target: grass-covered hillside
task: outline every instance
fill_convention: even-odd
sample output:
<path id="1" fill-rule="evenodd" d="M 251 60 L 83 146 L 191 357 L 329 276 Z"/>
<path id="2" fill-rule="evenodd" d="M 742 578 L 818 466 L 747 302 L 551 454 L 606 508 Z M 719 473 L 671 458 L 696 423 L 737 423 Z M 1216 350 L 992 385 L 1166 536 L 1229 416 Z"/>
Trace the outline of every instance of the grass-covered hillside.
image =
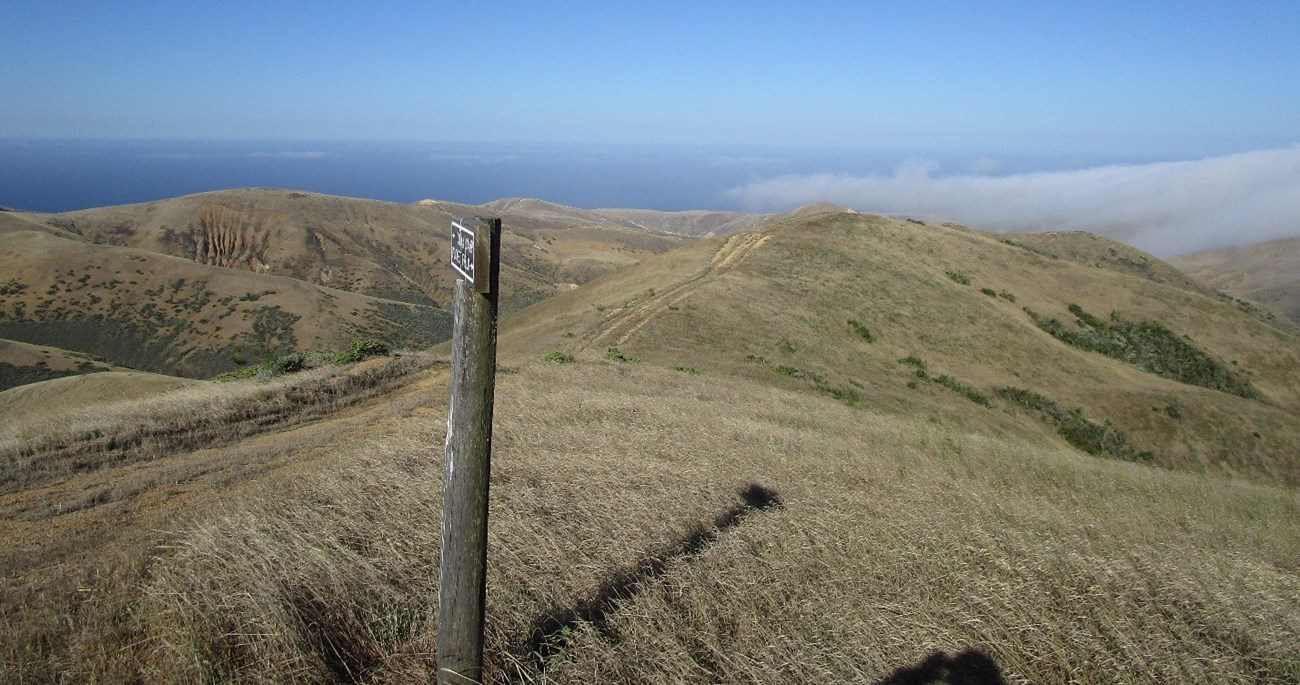
<path id="1" fill-rule="evenodd" d="M 406 205 L 272 189 L 248 189 L 213 192 L 147 203 L 49 215 L 11 212 L 0 214 L 0 337 L 94 357 L 107 363 L 170 375 L 209 377 L 272 357 L 324 348 L 337 349 L 360 337 L 375 337 L 397 347 L 423 347 L 448 338 L 453 272 L 448 265 L 448 237 L 452 218 L 499 212 L 511 227 L 504 246 L 507 264 L 502 306 L 507 311 L 523 307 L 683 242 L 680 237 L 617 225 L 593 214 L 580 212 L 558 224 L 534 206 L 488 208 L 429 201 Z M 0 388 L 57 377 L 58 369 L 1 362 Z"/>
<path id="2" fill-rule="evenodd" d="M 829 212 L 700 242 L 612 273 L 502 320 L 495 420 L 487 601 L 488 683 L 1166 683 L 1293 683 L 1300 679 L 1300 468 L 1297 464 L 1300 347 L 1294 337 L 1210 294 L 1122 269 L 1086 264 L 964 229 Z M 436 605 L 447 372 L 436 351 L 291 374 L 270 382 L 201 383 L 166 395 L 15 424 L 17 439 L 0 444 L 6 468 L 0 503 L 0 669 L 22 682 L 427 683 L 436 669 Z M 1225 377 L 1250 390 L 1234 394 L 1211 382 Z"/>
<path id="3" fill-rule="evenodd" d="M 1292 237 L 1248 245 L 1228 247 L 1180 256 L 1171 260 L 1178 268 L 1209 285 L 1239 299 L 1238 304 L 1244 306 L 1260 305 L 1300 326 L 1300 237 Z"/>
<path id="4" fill-rule="evenodd" d="M 983 430 L 1036 430 L 1058 435 L 1061 421 L 1013 398 L 1029 391 L 1098 428 L 1083 430 L 1122 438 L 1143 461 L 1160 467 L 1247 477 L 1265 482 L 1300 483 L 1300 345 L 1294 335 L 1180 278 L 1169 267 L 1137 252 L 1152 265 L 1141 271 L 1065 259 L 1011 237 L 842 212 L 793 219 L 752 232 L 706 241 L 645 262 L 530 309 L 511 319 L 504 338 L 538 358 L 550 351 L 603 353 L 616 346 L 622 353 L 710 373 L 736 374 L 813 390 L 851 405 L 910 415 L 944 410 Z M 1075 234 L 1058 234 L 1062 240 L 1078 243 Z"/>

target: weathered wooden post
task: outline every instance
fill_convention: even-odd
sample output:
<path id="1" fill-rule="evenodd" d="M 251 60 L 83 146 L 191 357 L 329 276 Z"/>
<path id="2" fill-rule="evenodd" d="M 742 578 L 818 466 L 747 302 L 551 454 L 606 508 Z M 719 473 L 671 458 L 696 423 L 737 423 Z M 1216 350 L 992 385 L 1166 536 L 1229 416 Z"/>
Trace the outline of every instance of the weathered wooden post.
<path id="1" fill-rule="evenodd" d="M 501 220 L 472 218 L 452 222 L 451 249 L 452 267 L 462 276 L 455 285 L 451 375 L 445 453 L 438 610 L 438 685 L 481 684 L 486 573 L 488 501 L 495 366 Z"/>

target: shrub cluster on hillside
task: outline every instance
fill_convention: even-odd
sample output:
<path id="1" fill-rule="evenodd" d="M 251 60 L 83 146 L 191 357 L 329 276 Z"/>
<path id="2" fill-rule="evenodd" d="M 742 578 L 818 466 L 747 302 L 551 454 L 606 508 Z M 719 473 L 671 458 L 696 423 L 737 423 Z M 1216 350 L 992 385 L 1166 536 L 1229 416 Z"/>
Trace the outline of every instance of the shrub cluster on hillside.
<path id="1" fill-rule="evenodd" d="M 354 340 L 345 350 L 336 354 L 328 350 L 315 350 L 307 353 L 291 352 L 277 355 L 268 353 L 263 361 L 257 364 L 243 366 L 238 370 L 218 375 L 213 380 L 224 381 L 246 378 L 268 379 L 330 364 L 341 365 L 357 362 L 372 358 L 390 356 L 390 346 L 382 341 L 369 338 Z M 237 364 L 243 365 L 248 363 L 240 353 L 231 358 Z"/>
<path id="2" fill-rule="evenodd" d="M 769 369 L 779 374 L 807 382 L 819 391 L 825 393 L 849 406 L 858 406 L 860 397 L 856 390 L 849 388 L 844 388 L 833 386 L 823 377 L 813 372 L 785 364 L 774 365 L 764 357 L 751 354 L 746 356 L 746 361 Z"/>
<path id="3" fill-rule="evenodd" d="M 991 409 L 992 404 L 988 397 L 977 389 L 964 383 L 950 375 L 944 374 L 936 376 L 930 375 L 926 363 L 921 359 L 913 355 L 897 360 L 902 364 L 914 367 L 916 379 L 936 383 L 945 387 L 977 404 Z M 912 388 L 917 387 L 914 381 L 907 384 Z"/>
<path id="4" fill-rule="evenodd" d="M 1109 324 L 1088 313 L 1075 303 L 1067 307 L 1076 317 L 1077 330 L 1070 330 L 1056 318 L 1046 318 L 1029 309 L 1024 310 L 1041 329 L 1060 340 L 1078 348 L 1099 353 L 1133 365 L 1146 372 L 1187 384 L 1225 392 L 1249 399 L 1259 399 L 1259 394 L 1248 382 L 1237 377 L 1216 360 L 1158 323 L 1125 321 L 1113 312 Z"/>
<path id="5" fill-rule="evenodd" d="M 1090 454 L 1101 456 L 1108 456 L 1129 461 L 1150 462 L 1155 458 L 1151 451 L 1138 452 L 1128 443 L 1124 434 L 1113 427 L 1108 421 L 1103 424 L 1098 424 L 1084 417 L 1081 409 L 1067 410 L 1040 394 L 1026 389 L 1007 387 L 996 390 L 998 396 L 1035 412 L 1056 426 L 1063 437 L 1072 445 Z"/>

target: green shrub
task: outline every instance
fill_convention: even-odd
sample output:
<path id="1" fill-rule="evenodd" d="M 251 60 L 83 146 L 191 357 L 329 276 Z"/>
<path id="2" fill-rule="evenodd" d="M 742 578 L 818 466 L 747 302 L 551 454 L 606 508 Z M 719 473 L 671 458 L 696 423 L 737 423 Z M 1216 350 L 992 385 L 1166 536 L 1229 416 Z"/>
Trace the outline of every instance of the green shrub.
<path id="1" fill-rule="evenodd" d="M 671 370 L 679 371 L 685 373 L 689 375 L 697 375 L 700 373 L 696 368 L 688 366 L 673 366 Z"/>
<path id="2" fill-rule="evenodd" d="M 605 356 L 609 360 L 628 363 L 642 363 L 641 359 L 634 356 L 628 356 L 623 353 L 616 347 L 611 347 L 607 349 Z"/>
<path id="3" fill-rule="evenodd" d="M 301 371 L 306 367 L 304 354 L 299 353 L 290 353 L 277 358 L 267 367 L 276 375 L 282 375 Z"/>
<path id="4" fill-rule="evenodd" d="M 998 293 L 991 288 L 984 287 L 986 288 L 980 288 L 980 292 L 990 297 L 996 297 Z"/>
<path id="5" fill-rule="evenodd" d="M 346 349 L 334 358 L 333 363 L 338 365 L 357 362 L 374 357 L 388 356 L 390 352 L 389 346 L 384 342 L 374 339 L 360 339 L 355 341 Z"/>
<path id="6" fill-rule="evenodd" d="M 874 342 L 875 338 L 871 331 L 866 326 L 855 320 L 848 320 L 846 323 L 857 335 L 867 342 L 870 343 Z"/>
<path id="7" fill-rule="evenodd" d="M 931 377 L 925 362 L 916 356 L 910 355 L 897 361 L 914 368 L 916 379 L 922 380 L 939 384 L 953 391 L 982 406 L 991 408 L 992 404 L 988 396 L 976 389 L 946 374 Z M 906 386 L 915 390 L 918 386 L 915 380 L 909 380 Z"/>
<path id="8" fill-rule="evenodd" d="M 992 407 L 992 404 L 987 396 L 980 392 L 976 389 L 963 383 L 952 377 L 945 374 L 933 378 L 934 382 L 944 386 L 965 397 L 975 403 L 985 407 Z"/>
<path id="9" fill-rule="evenodd" d="M 571 363 L 575 360 L 572 355 L 557 350 L 549 353 L 543 357 L 541 361 L 545 363 L 554 363 L 558 364 Z"/>
<path id="10" fill-rule="evenodd" d="M 913 355 L 909 355 L 909 356 L 898 360 L 900 363 L 910 365 L 919 370 L 926 370 L 926 363 L 919 358 Z"/>
<path id="11" fill-rule="evenodd" d="M 955 282 L 961 285 L 970 285 L 971 282 L 969 277 L 962 272 L 953 270 L 945 270 L 946 275 Z"/>
<path id="12" fill-rule="evenodd" d="M 1062 436 L 1072 445 L 1090 454 L 1117 458 L 1130 461 L 1152 462 L 1155 456 L 1149 451 L 1138 452 L 1128 443 L 1124 434 L 1116 429 L 1107 421 L 1103 424 L 1098 424 L 1085 418 L 1081 409 L 1066 410 L 1042 395 L 1026 389 L 1007 387 L 996 391 L 997 395 L 1038 414 L 1045 420 L 1055 425 Z"/>
<path id="13" fill-rule="evenodd" d="M 1235 376 L 1225 366 L 1160 324 L 1151 322 L 1136 323 L 1123 320 L 1116 312 L 1112 314 L 1109 324 L 1083 310 L 1078 304 L 1070 304 L 1068 309 L 1076 318 L 1077 330 L 1069 330 L 1058 320 L 1044 318 L 1028 308 L 1024 310 L 1041 329 L 1060 340 L 1078 348 L 1099 353 L 1133 365 L 1146 372 L 1183 383 L 1225 392 L 1249 399 L 1259 399 L 1259 394 L 1249 383 Z"/>

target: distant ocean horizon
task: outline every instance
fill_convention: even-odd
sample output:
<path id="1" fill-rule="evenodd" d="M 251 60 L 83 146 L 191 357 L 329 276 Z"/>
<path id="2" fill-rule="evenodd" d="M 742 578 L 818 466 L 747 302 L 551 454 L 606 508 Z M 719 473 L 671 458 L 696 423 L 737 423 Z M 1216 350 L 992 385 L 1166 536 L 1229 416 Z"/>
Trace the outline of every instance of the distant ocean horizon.
<path id="1" fill-rule="evenodd" d="M 0 140 L 0 207 L 30 211 L 57 212 L 158 200 L 206 191 L 245 187 L 274 187 L 403 203 L 429 198 L 474 205 L 509 197 L 529 197 L 581 208 L 746 211 L 739 200 L 726 191 L 752 182 L 801 174 L 889 175 L 909 160 L 924 159 L 950 174 L 1010 174 L 1132 161 L 1113 157 L 813 147 L 555 144 L 435 142 L 112 140 L 10 140 Z"/>

